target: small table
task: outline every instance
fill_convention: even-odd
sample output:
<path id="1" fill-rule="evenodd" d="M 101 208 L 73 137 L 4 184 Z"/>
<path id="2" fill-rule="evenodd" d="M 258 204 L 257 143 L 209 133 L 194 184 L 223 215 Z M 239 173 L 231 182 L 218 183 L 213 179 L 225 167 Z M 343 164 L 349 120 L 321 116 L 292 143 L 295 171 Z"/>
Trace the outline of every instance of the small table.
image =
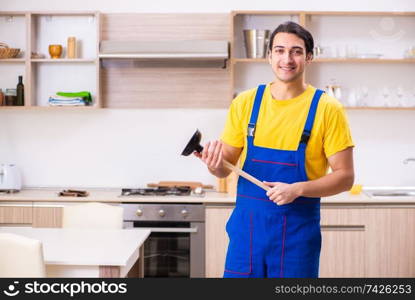
<path id="1" fill-rule="evenodd" d="M 42 241 L 43 247 L 43 251 L 47 277 L 125 277 L 129 274 L 134 276 L 143 277 L 144 266 L 143 261 L 144 253 L 143 248 L 143 244 L 150 234 L 151 230 L 143 229 L 75 229 L 51 228 L 11 227 L 0 227 L 0 232 L 11 233 Z"/>

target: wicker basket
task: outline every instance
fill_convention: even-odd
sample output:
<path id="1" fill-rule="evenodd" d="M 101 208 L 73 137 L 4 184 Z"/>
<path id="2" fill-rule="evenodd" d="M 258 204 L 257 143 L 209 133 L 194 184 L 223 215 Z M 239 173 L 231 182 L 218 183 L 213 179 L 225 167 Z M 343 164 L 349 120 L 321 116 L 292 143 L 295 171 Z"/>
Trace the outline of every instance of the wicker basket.
<path id="1" fill-rule="evenodd" d="M 0 59 L 3 59 L 14 58 L 19 54 L 20 50 L 19 48 L 9 48 L 7 44 L 0 42 Z"/>

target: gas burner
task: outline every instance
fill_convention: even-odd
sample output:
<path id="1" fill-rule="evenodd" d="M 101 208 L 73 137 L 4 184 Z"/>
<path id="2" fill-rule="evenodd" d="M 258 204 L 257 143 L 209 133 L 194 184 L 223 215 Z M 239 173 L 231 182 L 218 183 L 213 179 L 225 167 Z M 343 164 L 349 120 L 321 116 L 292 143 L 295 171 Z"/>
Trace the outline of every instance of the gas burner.
<path id="1" fill-rule="evenodd" d="M 162 196 L 171 195 L 182 196 L 186 196 L 191 194 L 191 187 L 187 186 L 178 186 L 176 187 L 168 187 L 146 188 L 137 188 L 139 189 L 124 188 L 122 189 L 121 196 L 128 196 L 139 195 L 143 196 L 152 195 Z"/>

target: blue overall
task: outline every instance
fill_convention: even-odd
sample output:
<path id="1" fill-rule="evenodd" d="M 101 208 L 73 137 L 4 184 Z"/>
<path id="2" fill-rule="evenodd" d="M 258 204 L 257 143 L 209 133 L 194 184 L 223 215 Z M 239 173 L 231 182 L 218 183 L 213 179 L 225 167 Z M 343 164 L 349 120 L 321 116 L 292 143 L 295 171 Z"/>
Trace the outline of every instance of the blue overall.
<path id="1" fill-rule="evenodd" d="M 289 204 L 279 206 L 268 198 L 266 191 L 239 176 L 237 191 L 236 206 L 226 225 L 226 230 L 229 237 L 229 243 L 225 266 L 224 277 L 254 277 L 259 278 L 274 277 L 318 277 L 320 251 L 321 247 L 320 214 L 320 198 L 299 197 Z M 308 180 L 305 168 L 305 152 L 307 143 L 311 133 L 319 100 L 323 91 L 316 89 L 308 114 L 303 133 L 297 150 L 290 151 L 254 146 L 254 139 L 255 128 L 265 86 L 260 84 L 257 91 L 248 127 L 247 138 L 247 154 L 243 170 L 262 181 L 291 183 Z"/>

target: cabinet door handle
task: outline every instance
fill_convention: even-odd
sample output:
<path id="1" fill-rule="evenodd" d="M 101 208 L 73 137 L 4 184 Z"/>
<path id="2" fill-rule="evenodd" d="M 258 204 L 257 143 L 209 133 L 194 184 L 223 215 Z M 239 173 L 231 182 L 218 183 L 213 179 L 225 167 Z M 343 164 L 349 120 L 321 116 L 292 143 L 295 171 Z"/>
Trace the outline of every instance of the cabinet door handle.
<path id="1" fill-rule="evenodd" d="M 365 230 L 365 226 L 363 225 L 321 225 L 321 230 L 324 231 L 363 231 Z"/>

